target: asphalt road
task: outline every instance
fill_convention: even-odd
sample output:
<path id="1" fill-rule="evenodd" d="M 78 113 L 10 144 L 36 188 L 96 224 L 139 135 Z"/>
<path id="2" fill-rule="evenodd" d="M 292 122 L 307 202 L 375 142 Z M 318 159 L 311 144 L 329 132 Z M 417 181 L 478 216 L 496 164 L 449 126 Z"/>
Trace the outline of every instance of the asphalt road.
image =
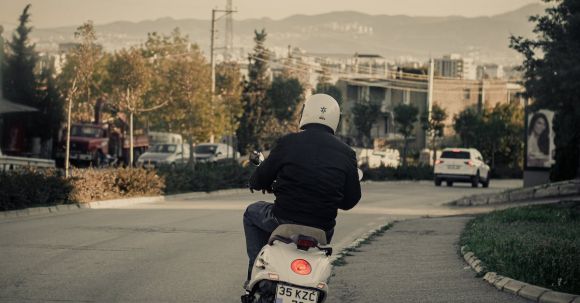
<path id="1" fill-rule="evenodd" d="M 238 302 L 247 262 L 242 225 L 242 215 L 246 206 L 256 200 L 272 201 L 273 197 L 247 193 L 225 196 L 209 196 L 205 198 L 136 205 L 120 209 L 83 210 L 0 220 L 0 302 Z M 384 182 L 363 184 L 363 198 L 354 210 L 339 214 L 333 246 L 339 250 L 367 231 L 392 220 L 425 216 L 452 215 L 464 211 L 443 206 L 445 202 L 470 194 L 496 191 L 522 185 L 520 180 L 494 181 L 489 189 L 475 188 L 459 184 L 453 187 L 434 187 L 432 182 Z M 472 212 L 488 211 L 484 208 L 468 210 Z"/>

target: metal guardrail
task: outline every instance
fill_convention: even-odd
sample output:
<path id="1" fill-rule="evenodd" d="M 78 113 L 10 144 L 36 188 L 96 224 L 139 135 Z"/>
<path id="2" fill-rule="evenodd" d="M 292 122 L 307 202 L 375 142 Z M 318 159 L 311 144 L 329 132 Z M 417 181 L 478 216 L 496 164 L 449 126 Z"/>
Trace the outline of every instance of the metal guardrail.
<path id="1" fill-rule="evenodd" d="M 17 157 L 7 156 L 0 155 L 0 171 L 4 171 L 17 170 L 28 167 L 43 168 L 55 168 L 55 162 L 54 160 L 34 158 Z"/>

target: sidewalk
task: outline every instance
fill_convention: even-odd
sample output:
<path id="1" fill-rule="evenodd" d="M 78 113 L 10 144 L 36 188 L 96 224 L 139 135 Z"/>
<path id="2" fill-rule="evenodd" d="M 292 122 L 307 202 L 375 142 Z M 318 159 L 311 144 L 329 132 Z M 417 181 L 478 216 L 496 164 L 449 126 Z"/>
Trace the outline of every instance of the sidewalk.
<path id="1" fill-rule="evenodd" d="M 459 235 L 470 217 L 446 217 L 439 218 L 415 219 L 396 223 L 392 228 L 370 243 L 364 245 L 345 259 L 348 264 L 335 267 L 330 282 L 330 295 L 327 302 L 337 303 L 358 302 L 356 303 L 375 302 L 491 302 L 495 303 L 510 302 L 529 302 L 519 297 L 498 291 L 480 278 L 475 278 L 475 273 L 458 254 L 458 245 Z"/>

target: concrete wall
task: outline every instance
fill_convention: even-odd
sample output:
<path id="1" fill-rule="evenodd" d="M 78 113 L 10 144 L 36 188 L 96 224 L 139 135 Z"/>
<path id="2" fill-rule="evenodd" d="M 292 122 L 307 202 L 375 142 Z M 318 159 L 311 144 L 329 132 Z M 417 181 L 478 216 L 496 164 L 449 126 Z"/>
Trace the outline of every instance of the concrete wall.
<path id="1" fill-rule="evenodd" d="M 499 193 L 475 195 L 466 197 L 450 202 L 451 205 L 464 206 L 474 206 L 492 204 L 496 204 L 514 202 L 521 202 L 541 199 L 545 199 L 563 197 L 580 196 L 580 179 L 566 181 L 545 184 L 532 187 L 509 190 Z"/>
<path id="2" fill-rule="evenodd" d="M 548 171 L 524 171 L 523 175 L 524 183 L 524 187 L 532 187 L 540 185 L 549 183 L 550 181 L 550 172 Z"/>

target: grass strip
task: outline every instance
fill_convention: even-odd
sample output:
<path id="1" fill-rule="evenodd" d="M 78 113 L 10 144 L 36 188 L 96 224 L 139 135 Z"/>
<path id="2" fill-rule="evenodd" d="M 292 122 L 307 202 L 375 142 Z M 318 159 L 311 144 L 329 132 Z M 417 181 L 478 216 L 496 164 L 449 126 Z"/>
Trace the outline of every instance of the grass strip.
<path id="1" fill-rule="evenodd" d="M 580 237 L 580 201 L 564 201 L 556 204 L 521 207 L 498 211 L 477 217 L 468 223 L 461 236 L 460 244 L 467 246 L 467 251 L 472 251 L 485 265 L 486 269 L 511 278 L 558 291 L 580 294 Z"/>

